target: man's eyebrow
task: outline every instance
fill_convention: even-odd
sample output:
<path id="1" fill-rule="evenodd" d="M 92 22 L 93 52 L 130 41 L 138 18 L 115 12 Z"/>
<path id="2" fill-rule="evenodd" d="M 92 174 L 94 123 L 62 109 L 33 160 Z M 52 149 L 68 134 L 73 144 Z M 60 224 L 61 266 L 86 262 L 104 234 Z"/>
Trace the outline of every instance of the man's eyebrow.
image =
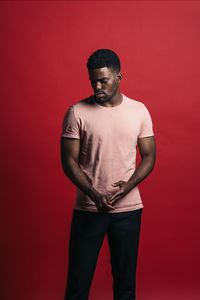
<path id="1" fill-rule="evenodd" d="M 96 79 L 97 80 L 101 80 L 108 79 L 108 77 L 102 77 L 104 78 Z M 89 80 L 95 80 L 93 79 L 89 77 Z"/>

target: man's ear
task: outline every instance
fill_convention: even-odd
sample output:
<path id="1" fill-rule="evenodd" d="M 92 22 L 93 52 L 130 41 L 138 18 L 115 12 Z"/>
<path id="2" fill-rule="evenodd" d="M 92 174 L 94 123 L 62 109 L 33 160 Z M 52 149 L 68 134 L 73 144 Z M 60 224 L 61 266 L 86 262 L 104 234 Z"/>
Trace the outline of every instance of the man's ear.
<path id="1" fill-rule="evenodd" d="M 120 73 L 116 76 L 119 78 L 120 81 L 122 78 L 123 77 L 121 72 L 118 72 Z"/>

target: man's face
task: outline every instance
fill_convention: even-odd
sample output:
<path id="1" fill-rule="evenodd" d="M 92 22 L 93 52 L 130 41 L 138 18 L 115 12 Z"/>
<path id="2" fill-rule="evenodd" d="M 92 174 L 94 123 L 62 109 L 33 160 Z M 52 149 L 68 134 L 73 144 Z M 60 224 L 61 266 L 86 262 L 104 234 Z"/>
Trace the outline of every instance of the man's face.
<path id="1" fill-rule="evenodd" d="M 104 101 L 109 101 L 117 92 L 119 87 L 119 83 L 121 78 L 121 73 L 113 70 L 110 68 L 105 67 L 96 69 L 92 70 L 89 70 L 89 79 L 91 82 L 92 87 L 94 91 L 94 96 L 96 100 L 106 102 Z"/>

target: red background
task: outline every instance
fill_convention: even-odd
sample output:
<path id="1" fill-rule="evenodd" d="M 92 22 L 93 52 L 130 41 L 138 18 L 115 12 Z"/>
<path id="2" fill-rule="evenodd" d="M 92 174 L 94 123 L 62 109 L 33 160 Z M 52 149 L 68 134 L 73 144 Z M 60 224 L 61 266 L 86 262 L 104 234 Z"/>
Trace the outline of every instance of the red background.
<path id="1" fill-rule="evenodd" d="M 92 93 L 86 67 L 86 62 L 90 54 L 98 48 L 110 48 L 117 52 L 121 60 L 123 77 L 121 84 L 121 92 L 133 99 L 143 102 L 151 113 L 157 145 L 157 159 L 154 171 L 139 186 L 144 205 L 138 261 L 137 278 L 137 300 L 189 300 L 199 299 L 199 245 L 199 148 L 200 70 L 200 40 L 200 1 L 111 1 L 93 2 L 77 1 L 73 2 L 63 1 L 5 1 L 0 3 L 1 47 L 1 157 L 2 213 L 1 238 L 3 295 L 1 299 L 30 300 L 50 300 L 63 299 L 67 274 L 68 254 L 68 242 L 75 192 L 75 187 L 63 173 L 60 160 L 60 136 L 63 117 L 69 106 Z M 100 254 L 90 294 L 90 300 L 112 299 L 112 280 L 107 239 L 105 239 Z"/>

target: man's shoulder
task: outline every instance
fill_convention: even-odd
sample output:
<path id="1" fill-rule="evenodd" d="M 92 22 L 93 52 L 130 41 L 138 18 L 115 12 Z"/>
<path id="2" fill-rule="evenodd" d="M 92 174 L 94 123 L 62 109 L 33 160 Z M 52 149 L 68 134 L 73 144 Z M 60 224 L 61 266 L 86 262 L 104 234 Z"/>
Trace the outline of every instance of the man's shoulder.
<path id="1" fill-rule="evenodd" d="M 88 97 L 87 97 L 83 99 L 79 100 L 71 105 L 70 104 L 70 108 L 74 110 L 75 113 L 87 111 L 93 107 L 94 107 L 94 103 L 93 98 L 94 97 L 90 96 Z"/>
<path id="2" fill-rule="evenodd" d="M 70 106 L 72 106 L 77 108 L 84 107 L 85 107 L 94 103 L 92 96 L 89 96 L 85 98 L 80 100 L 79 100 Z"/>
<path id="3" fill-rule="evenodd" d="M 125 96 L 125 100 L 128 107 L 129 106 L 131 108 L 136 109 L 140 109 L 144 107 L 144 103 L 138 100 Z"/>

